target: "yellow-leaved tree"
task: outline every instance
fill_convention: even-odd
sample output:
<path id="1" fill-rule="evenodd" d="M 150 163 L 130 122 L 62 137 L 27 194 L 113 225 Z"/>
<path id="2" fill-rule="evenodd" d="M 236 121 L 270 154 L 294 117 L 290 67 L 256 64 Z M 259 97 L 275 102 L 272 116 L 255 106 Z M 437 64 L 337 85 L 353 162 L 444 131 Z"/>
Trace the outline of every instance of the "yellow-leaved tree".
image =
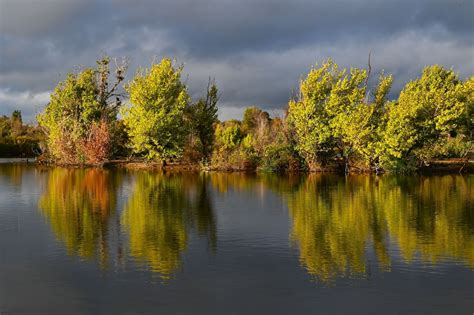
<path id="1" fill-rule="evenodd" d="M 182 66 L 176 67 L 171 59 L 165 58 L 159 63 L 152 64 L 151 69 L 139 69 L 135 77 L 124 87 L 130 95 L 131 106 L 123 109 L 123 119 L 129 134 L 132 148 L 135 153 L 144 156 L 149 160 L 156 159 L 164 161 L 171 158 L 179 158 L 182 153 L 188 129 L 185 125 L 184 113 L 190 99 L 185 86 L 181 81 Z"/>

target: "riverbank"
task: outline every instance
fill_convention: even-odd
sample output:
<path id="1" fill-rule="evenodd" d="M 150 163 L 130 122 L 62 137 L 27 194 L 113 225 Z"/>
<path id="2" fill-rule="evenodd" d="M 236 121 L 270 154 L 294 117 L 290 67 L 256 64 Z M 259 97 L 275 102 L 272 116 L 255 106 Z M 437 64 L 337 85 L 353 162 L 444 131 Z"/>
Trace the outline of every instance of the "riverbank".
<path id="1" fill-rule="evenodd" d="M 36 163 L 42 165 L 48 165 L 72 168 L 91 167 L 113 167 L 138 170 L 153 170 L 176 171 L 201 171 L 224 172 L 272 172 L 267 170 L 253 167 L 236 167 L 218 168 L 210 166 L 204 166 L 198 163 L 173 163 L 169 162 L 164 165 L 160 162 L 149 162 L 141 160 L 118 159 L 110 160 L 104 163 L 95 165 L 75 165 L 53 164 L 45 163 L 34 158 L 13 158 L 9 159 L 0 159 L 0 163 Z M 423 173 L 474 173 L 474 158 L 465 159 L 455 158 L 450 159 L 436 160 L 422 166 L 414 172 Z M 294 170 L 282 172 L 283 173 L 304 173 L 308 172 L 321 173 L 344 173 L 344 168 L 339 169 L 332 166 L 327 168 L 318 168 L 311 171 L 305 170 Z M 359 169 L 354 167 L 348 171 L 355 174 L 371 173 L 368 171 Z"/>
<path id="2" fill-rule="evenodd" d="M 37 159 L 34 157 L 30 158 L 26 158 L 20 157 L 22 158 L 0 158 L 0 164 L 5 164 L 5 163 L 9 164 L 14 163 L 37 163 Z"/>
<path id="3" fill-rule="evenodd" d="M 474 173 L 474 158 L 467 159 L 455 158 L 450 159 L 432 161 L 430 164 L 422 166 L 419 170 L 421 172 L 427 172 L 448 173 L 455 173 L 453 172 L 462 173 Z"/>
<path id="4" fill-rule="evenodd" d="M 125 168 L 130 169 L 146 169 L 184 171 L 201 171 L 224 172 L 252 172 L 269 171 L 249 166 L 243 167 L 229 167 L 225 168 L 219 167 L 206 166 L 196 163 L 168 163 L 164 165 L 160 162 L 149 162 L 129 160 L 112 160 L 105 163 L 103 166 L 107 167 L 108 166 Z M 422 166 L 415 172 L 424 173 L 474 173 L 474 158 L 465 159 L 455 158 L 450 158 L 452 159 L 435 160 L 428 164 Z M 315 169 L 311 171 L 303 170 L 294 170 L 283 172 L 284 173 L 304 173 L 308 172 L 323 173 L 345 173 L 343 168 L 338 169 L 333 166 L 332 167 Z M 369 173 L 371 172 L 355 168 L 349 170 L 350 173 Z"/>

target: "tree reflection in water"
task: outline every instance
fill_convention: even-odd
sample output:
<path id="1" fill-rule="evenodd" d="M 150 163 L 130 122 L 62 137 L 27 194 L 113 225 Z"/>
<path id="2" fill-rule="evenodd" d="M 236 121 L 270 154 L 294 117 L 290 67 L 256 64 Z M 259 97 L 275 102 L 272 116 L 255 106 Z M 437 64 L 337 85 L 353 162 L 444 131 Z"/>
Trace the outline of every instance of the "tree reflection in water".
<path id="1" fill-rule="evenodd" d="M 195 226 L 198 233 L 207 236 L 211 249 L 215 249 L 217 237 L 215 217 L 207 187 L 207 179 L 205 175 L 191 174 L 183 175 L 172 173 L 167 174 L 150 172 L 138 172 L 136 176 L 134 191 L 127 203 L 122 216 L 122 223 L 129 235 L 130 243 L 130 254 L 139 261 L 147 263 L 153 271 L 159 273 L 163 279 L 168 279 L 181 266 L 181 254 L 187 247 L 189 230 Z"/>
<path id="2" fill-rule="evenodd" d="M 39 207 L 44 215 L 48 220 L 54 233 L 59 240 L 64 243 L 69 254 L 76 255 L 86 259 L 98 258 L 102 267 L 106 267 L 108 263 L 109 248 L 108 239 L 108 233 L 111 216 L 115 212 L 117 187 L 121 184 L 121 176 L 117 175 L 110 171 L 101 169 L 70 169 L 56 168 L 49 171 L 45 190 L 39 201 Z"/>
<path id="3" fill-rule="evenodd" d="M 389 271 L 398 257 L 408 264 L 419 261 L 424 264 L 438 264 L 447 259 L 454 259 L 474 269 L 474 176 L 441 176 L 356 176 L 342 177 L 333 175 L 313 174 L 306 176 L 291 176 L 231 174 L 163 173 L 147 171 L 128 172 L 133 180 L 133 188 L 120 214 L 116 214 L 118 188 L 123 186 L 124 172 L 101 169 L 67 169 L 55 168 L 48 171 L 45 190 L 39 201 L 39 206 L 57 238 L 64 244 L 69 254 L 77 255 L 85 259 L 98 259 L 102 267 L 109 265 L 110 253 L 116 253 L 117 259 L 123 259 L 123 252 L 129 253 L 136 261 L 141 263 L 164 279 L 168 279 L 180 268 L 182 257 L 188 246 L 191 232 L 206 239 L 211 252 L 215 252 L 217 245 L 217 225 L 212 191 L 225 194 L 229 189 L 248 193 L 251 198 L 267 198 L 266 191 L 276 193 L 288 207 L 291 224 L 290 239 L 298 251 L 300 263 L 315 280 L 330 282 L 339 277 L 365 277 L 368 273 L 368 252 L 373 251 L 382 270 Z M 123 250 L 121 241 L 110 242 L 111 231 L 125 236 L 128 240 L 128 249 Z"/>
<path id="4" fill-rule="evenodd" d="M 338 177 L 314 174 L 309 176 L 296 192 L 286 195 L 292 224 L 291 238 L 299 248 L 301 265 L 315 278 L 325 282 L 340 276 L 364 276 L 366 272 L 366 250 L 372 246 L 382 269 L 389 270 L 391 263 L 389 241 L 395 241 L 405 262 L 410 264 L 417 255 L 423 263 L 436 263 L 443 259 L 456 259 L 474 269 L 474 242 L 473 215 L 474 195 L 472 177 L 450 176 L 422 177 L 418 176 L 401 178 L 393 177 L 352 176 L 345 179 Z"/>

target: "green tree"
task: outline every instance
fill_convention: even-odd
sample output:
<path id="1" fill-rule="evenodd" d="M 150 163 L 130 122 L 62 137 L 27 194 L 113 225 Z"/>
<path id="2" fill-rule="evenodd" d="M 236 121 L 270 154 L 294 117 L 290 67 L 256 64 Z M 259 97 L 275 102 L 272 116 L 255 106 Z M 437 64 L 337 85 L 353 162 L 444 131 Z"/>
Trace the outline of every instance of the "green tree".
<path id="1" fill-rule="evenodd" d="M 410 82 L 403 89 L 397 102 L 390 106 L 388 113 L 388 119 L 384 134 L 384 151 L 383 161 L 386 167 L 394 167 L 414 165 L 413 162 L 427 162 L 436 155 L 440 145 L 456 134 L 462 124 L 462 120 L 466 115 L 468 101 L 465 94 L 466 90 L 464 84 L 452 70 L 448 70 L 437 65 L 424 68 L 421 78 Z"/>
<path id="2" fill-rule="evenodd" d="M 11 128 L 11 122 L 8 116 L 3 115 L 1 116 L 0 117 L 0 137 L 3 143 L 6 140 L 4 139 L 10 136 Z"/>
<path id="3" fill-rule="evenodd" d="M 217 115 L 218 110 L 217 103 L 219 99 L 218 90 L 215 82 L 209 81 L 206 93 L 206 99 L 201 98 L 190 107 L 190 115 L 189 119 L 192 130 L 192 134 L 198 139 L 198 150 L 203 158 L 207 159 L 212 151 L 214 140 L 214 125 L 218 122 Z"/>
<path id="4" fill-rule="evenodd" d="M 229 120 L 222 124 L 219 124 L 216 128 L 215 134 L 216 138 L 216 142 L 218 143 L 220 149 L 227 150 L 232 150 L 236 148 L 241 142 L 243 138 L 243 134 L 241 129 L 240 122 L 236 120 Z"/>
<path id="5" fill-rule="evenodd" d="M 229 120 L 216 125 L 215 134 L 215 148 L 212 155 L 211 164 L 213 168 L 220 169 L 241 169 L 250 168 L 249 150 L 251 150 L 253 139 L 251 135 L 245 135 L 242 130 L 241 122 L 237 120 Z"/>
<path id="6" fill-rule="evenodd" d="M 242 124 L 242 128 L 243 132 L 247 134 L 247 137 L 251 137 L 251 143 L 253 151 L 261 158 L 264 154 L 264 149 L 268 146 L 273 139 L 277 134 L 272 134 L 272 120 L 268 112 L 264 111 L 257 107 L 253 106 L 247 108 L 244 112 Z"/>
<path id="7" fill-rule="evenodd" d="M 0 117 L 0 157 L 8 158 L 13 157 L 31 157 L 36 156 L 39 149 L 39 143 L 42 139 L 43 134 L 39 128 L 33 125 L 23 124 L 21 113 L 19 110 L 15 110 L 10 117 L 4 115 Z"/>
<path id="8" fill-rule="evenodd" d="M 466 137 L 468 141 L 472 142 L 474 139 L 474 75 L 464 82 L 463 86 L 462 99 L 465 105 L 465 109 L 461 121 L 461 126 L 460 130 Z"/>
<path id="9" fill-rule="evenodd" d="M 338 155 L 344 158 L 347 167 L 354 158 L 361 159 L 369 164 L 374 160 L 376 155 L 375 136 L 382 117 L 386 101 L 386 97 L 393 79 L 389 76 L 381 76 L 372 101 L 369 99 L 367 82 L 368 74 L 366 70 L 353 68 L 348 71 L 346 69 L 340 70 L 334 62 L 328 60 L 318 68 L 313 68 L 305 79 L 300 82 L 300 93 L 298 99 L 289 101 L 288 116 L 288 121 L 295 135 L 296 149 L 305 159 L 310 168 L 317 167 Z"/>
<path id="10" fill-rule="evenodd" d="M 300 91 L 297 99 L 289 101 L 288 110 L 288 121 L 294 132 L 296 145 L 296 149 L 299 153 L 306 161 L 311 169 L 317 167 L 320 163 L 324 162 L 322 157 L 332 153 L 333 147 L 333 142 L 332 131 L 330 125 L 330 118 L 327 111 L 327 106 L 331 91 L 333 87 L 341 76 L 338 66 L 331 60 L 327 60 L 318 68 L 312 68 L 306 78 L 300 82 Z"/>
<path id="11" fill-rule="evenodd" d="M 97 62 L 98 66 L 96 69 L 88 68 L 76 74 L 70 73 L 65 80 L 59 83 L 53 92 L 49 103 L 41 114 L 37 117 L 40 125 L 47 135 L 46 145 L 50 155 L 55 161 L 63 163 L 85 163 L 105 160 L 109 154 L 109 124 L 115 121 L 118 108 L 121 104 L 120 100 L 121 94 L 116 92 L 124 78 L 123 74 L 126 68 L 126 61 L 117 67 L 115 75 L 116 82 L 109 89 L 109 57 L 105 57 Z M 106 134 L 103 134 L 104 129 Z"/>
<path id="12" fill-rule="evenodd" d="M 270 121 L 270 117 L 268 113 L 255 106 L 252 106 L 245 109 L 242 122 L 242 128 L 244 132 L 249 133 L 254 131 L 259 128 L 259 125 L 265 124 L 269 122 Z"/>
<path id="13" fill-rule="evenodd" d="M 19 121 L 20 123 L 24 122 L 22 120 L 22 115 L 20 110 L 14 110 L 11 117 L 12 121 Z"/>
<path id="14" fill-rule="evenodd" d="M 344 158 L 347 168 L 350 159 L 355 151 L 355 147 L 360 144 L 360 136 L 366 135 L 367 131 L 363 130 L 368 121 L 369 113 L 368 109 L 364 101 L 367 88 L 365 83 L 367 79 L 367 71 L 359 69 L 351 69 L 348 75 L 345 69 L 340 73 L 340 76 L 333 86 L 329 94 L 326 105 L 326 112 L 329 119 L 329 123 L 334 143 L 337 148 L 340 155 Z"/>
<path id="15" fill-rule="evenodd" d="M 148 159 L 160 159 L 164 161 L 170 158 L 176 158 L 181 156 L 187 132 L 185 125 L 184 114 L 190 100 L 186 87 L 181 81 L 182 66 L 175 67 L 171 59 L 163 58 L 160 63 L 152 65 L 150 69 L 140 69 L 134 78 L 125 88 L 130 94 L 131 107 L 125 109 L 123 113 L 124 123 L 128 129 L 132 148 L 135 153 L 142 154 Z"/>
<path id="16" fill-rule="evenodd" d="M 21 112 L 20 110 L 15 110 L 12 112 L 11 119 L 11 135 L 13 139 L 15 139 L 22 134 L 23 128 L 23 124 Z"/>
<path id="17" fill-rule="evenodd" d="M 79 146 L 80 141 L 85 138 L 91 124 L 100 119 L 100 114 L 97 96 L 97 83 L 94 69 L 89 68 L 77 74 L 69 74 L 66 79 L 58 84 L 51 96 L 51 100 L 44 111 L 38 117 L 39 124 L 45 129 L 47 136 L 47 146 L 53 159 L 61 162 L 72 163 L 83 158 L 83 154 L 80 150 Z"/>
<path id="18" fill-rule="evenodd" d="M 370 167 L 377 161 L 379 150 L 380 139 L 378 130 L 383 129 L 383 118 L 386 102 L 386 96 L 391 86 L 392 80 L 391 76 L 380 76 L 379 82 L 373 96 L 374 96 L 373 102 L 369 98 L 366 85 L 367 79 L 366 70 L 352 69 L 349 77 L 345 76 L 338 81 L 331 92 L 328 107 L 328 111 L 331 118 L 330 125 L 333 131 L 333 136 L 340 155 L 344 158 L 347 168 L 355 164 L 361 163 L 364 168 Z"/>

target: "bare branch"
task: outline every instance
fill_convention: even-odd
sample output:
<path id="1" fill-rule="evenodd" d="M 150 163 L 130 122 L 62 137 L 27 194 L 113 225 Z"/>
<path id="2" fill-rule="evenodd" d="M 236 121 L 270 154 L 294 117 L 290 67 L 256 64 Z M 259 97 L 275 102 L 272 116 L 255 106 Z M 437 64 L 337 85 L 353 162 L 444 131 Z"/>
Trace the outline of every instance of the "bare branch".
<path id="1" fill-rule="evenodd" d="M 368 68 L 367 75 L 365 83 L 366 95 L 366 104 L 370 103 L 369 102 L 369 97 L 370 91 L 369 93 L 368 85 L 371 73 L 372 68 L 371 65 L 371 56 L 372 50 L 370 50 L 368 56 Z"/>

